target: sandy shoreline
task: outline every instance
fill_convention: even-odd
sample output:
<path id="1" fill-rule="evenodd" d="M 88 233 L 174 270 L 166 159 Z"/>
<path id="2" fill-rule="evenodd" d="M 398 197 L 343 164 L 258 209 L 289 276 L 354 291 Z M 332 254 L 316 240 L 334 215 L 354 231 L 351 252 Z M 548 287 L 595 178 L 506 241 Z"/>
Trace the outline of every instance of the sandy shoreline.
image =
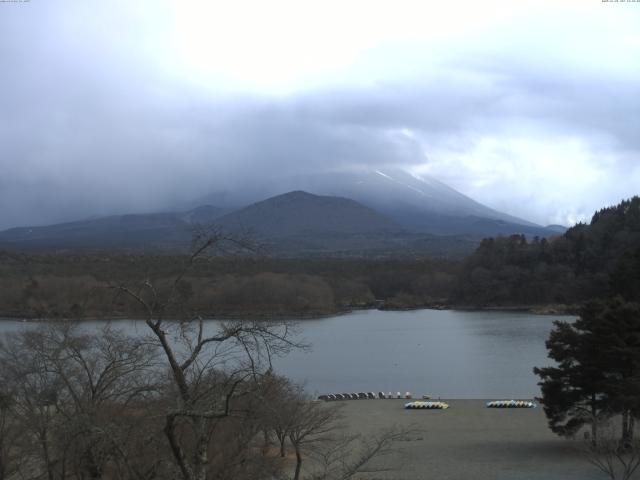
<path id="1" fill-rule="evenodd" d="M 605 477 L 586 461 L 580 450 L 582 441 L 563 440 L 549 431 L 542 408 L 528 409 L 489 409 L 485 407 L 486 400 L 445 400 L 451 407 L 446 410 L 404 410 L 405 400 L 360 400 L 340 402 L 344 405 L 345 421 L 350 431 L 373 435 L 395 425 L 402 427 L 413 427 L 420 430 L 397 443 L 397 452 L 374 462 L 372 466 L 386 466 L 394 470 L 386 472 L 374 472 L 358 477 L 364 479 L 393 479 L 484 480 L 597 480 Z"/>

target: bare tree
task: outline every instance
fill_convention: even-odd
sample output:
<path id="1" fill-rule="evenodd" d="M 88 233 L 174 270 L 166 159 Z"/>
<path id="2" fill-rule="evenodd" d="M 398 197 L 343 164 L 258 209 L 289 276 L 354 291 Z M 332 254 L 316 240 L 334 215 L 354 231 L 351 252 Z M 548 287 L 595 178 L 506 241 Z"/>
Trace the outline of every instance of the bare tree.
<path id="1" fill-rule="evenodd" d="M 586 460 L 606 475 L 612 480 L 629 480 L 640 466 L 640 440 L 632 438 L 625 438 L 622 441 L 619 433 L 610 420 L 599 423 L 598 428 L 599 435 L 595 441 L 586 439 L 584 447 L 584 451 Z"/>
<path id="2" fill-rule="evenodd" d="M 246 321 L 220 322 L 212 329 L 206 326 L 201 314 L 190 311 L 183 295 L 183 277 L 199 261 L 206 261 L 211 249 L 248 248 L 249 244 L 235 237 L 226 236 L 215 229 L 195 235 L 193 251 L 181 272 L 177 275 L 168 290 L 162 292 L 149 279 L 137 286 L 113 285 L 113 289 L 138 303 L 144 312 L 145 323 L 161 350 L 169 371 L 169 388 L 175 400 L 174 405 L 166 411 L 164 432 L 180 476 L 186 480 L 207 480 L 210 463 L 210 445 L 220 419 L 245 414 L 235 400 L 255 393 L 257 377 L 270 368 L 272 357 L 285 354 L 292 348 L 301 347 L 292 340 L 292 327 L 288 322 Z M 179 313 L 181 317 L 178 321 L 168 321 L 168 316 Z"/>
<path id="3" fill-rule="evenodd" d="M 331 404 L 310 400 L 301 387 L 293 384 L 285 378 L 273 375 L 270 379 L 270 397 L 272 401 L 263 406 L 265 416 L 269 419 L 268 424 L 279 440 L 281 456 L 284 456 L 284 442 L 288 439 L 295 453 L 296 460 L 293 475 L 293 480 L 304 478 L 312 480 L 346 480 L 364 471 L 377 472 L 390 470 L 389 463 L 384 467 L 371 466 L 371 460 L 393 453 L 393 443 L 418 430 L 412 428 L 408 429 L 393 428 L 371 437 L 365 437 L 361 435 L 345 435 L 341 433 L 345 428 L 342 410 L 345 405 Z M 313 472 L 303 475 L 303 462 L 306 457 L 310 459 L 308 471 Z"/>
<path id="4" fill-rule="evenodd" d="M 315 446 L 310 452 L 317 470 L 306 478 L 310 480 L 348 480 L 363 472 L 371 473 L 395 470 L 390 464 L 375 466 L 371 465 L 372 461 L 391 454 L 395 452 L 394 443 L 403 439 L 419 431 L 412 428 L 403 428 L 393 427 L 373 437 L 365 437 L 359 434 L 342 436 Z"/>
<path id="5" fill-rule="evenodd" d="M 33 330 L 27 330 L 7 337 L 0 347 L 0 368 L 2 375 L 13 391 L 12 422 L 21 429 L 23 443 L 13 446 L 31 461 L 31 475 L 36 476 L 39 470 L 45 473 L 49 480 L 66 478 L 73 474 L 91 478 L 101 478 L 106 470 L 127 470 L 127 478 L 149 478 L 132 467 L 130 447 L 133 437 L 127 433 L 140 427 L 141 415 L 130 415 L 142 401 L 157 391 L 153 365 L 154 347 L 141 340 L 127 337 L 107 325 L 95 335 L 81 334 L 76 324 L 57 324 Z"/>
<path id="6" fill-rule="evenodd" d="M 269 437 L 273 433 L 277 439 L 280 458 L 286 457 L 286 445 L 291 430 L 297 421 L 299 405 L 306 400 L 303 389 L 299 386 L 294 384 L 287 378 L 269 371 L 261 378 L 261 401 L 259 407 L 261 416 L 264 420 L 264 431 L 265 443 L 264 447 L 268 447 Z"/>
<path id="7" fill-rule="evenodd" d="M 26 458 L 17 447 L 17 443 L 23 433 L 20 428 L 14 417 L 15 398 L 9 388 L 9 384 L 0 378 L 1 385 L 0 396 L 0 480 L 9 479 L 20 470 Z"/>
<path id="8" fill-rule="evenodd" d="M 311 401 L 300 395 L 296 400 L 289 414 L 291 417 L 288 427 L 288 437 L 294 449 L 296 457 L 296 463 L 294 475 L 294 480 L 299 480 L 302 466 L 303 456 L 303 451 L 308 450 L 312 450 L 314 446 L 322 442 L 330 441 L 331 437 L 335 432 L 338 427 L 337 422 L 340 418 L 340 405 L 327 405 L 323 403 Z"/>
<path id="9" fill-rule="evenodd" d="M 49 480 L 58 478 L 56 471 L 57 461 L 53 437 L 59 421 L 55 411 L 58 393 L 62 385 L 60 379 L 50 372 L 42 356 L 29 349 L 29 342 L 33 337 L 29 331 L 6 338 L 0 345 L 0 359 L 3 384 L 11 389 L 13 400 L 11 412 L 12 420 L 16 422 L 23 434 L 20 444 L 22 455 L 30 459 L 32 464 L 37 462 Z"/>

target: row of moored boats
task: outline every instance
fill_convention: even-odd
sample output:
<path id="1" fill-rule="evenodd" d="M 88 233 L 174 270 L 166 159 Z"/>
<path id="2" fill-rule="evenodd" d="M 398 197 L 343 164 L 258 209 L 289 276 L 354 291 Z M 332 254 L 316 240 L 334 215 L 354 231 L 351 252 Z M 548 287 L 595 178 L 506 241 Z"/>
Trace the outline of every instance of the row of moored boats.
<path id="1" fill-rule="evenodd" d="M 358 393 L 351 393 L 329 394 L 318 396 L 318 400 L 330 401 L 347 400 L 387 399 L 412 399 L 412 393 L 406 392 L 403 396 L 400 391 L 394 396 L 391 391 L 386 394 L 383 392 L 373 393 L 375 392 L 360 392 Z M 487 402 L 486 407 L 489 408 L 536 408 L 535 402 L 526 400 L 496 400 Z M 427 401 L 430 397 L 427 395 L 422 395 L 423 401 L 416 401 L 408 402 L 403 406 L 407 409 L 446 409 L 450 407 L 447 403 L 440 401 Z"/>
<path id="2" fill-rule="evenodd" d="M 486 404 L 486 408 L 535 408 L 536 406 L 535 402 L 526 400 L 498 400 L 494 401 L 491 401 Z M 403 406 L 407 409 L 446 409 L 450 407 L 447 403 L 439 401 L 414 401 L 412 402 L 408 402 Z"/>
<path id="3" fill-rule="evenodd" d="M 391 392 L 386 393 L 382 392 L 375 393 L 373 392 L 360 392 L 358 393 L 349 393 L 327 394 L 318 396 L 318 400 L 330 401 L 343 400 L 355 400 L 378 399 L 412 399 L 412 394 L 407 391 L 404 395 L 399 392 L 395 395 Z M 431 398 L 427 395 L 423 395 L 422 398 L 425 399 Z"/>

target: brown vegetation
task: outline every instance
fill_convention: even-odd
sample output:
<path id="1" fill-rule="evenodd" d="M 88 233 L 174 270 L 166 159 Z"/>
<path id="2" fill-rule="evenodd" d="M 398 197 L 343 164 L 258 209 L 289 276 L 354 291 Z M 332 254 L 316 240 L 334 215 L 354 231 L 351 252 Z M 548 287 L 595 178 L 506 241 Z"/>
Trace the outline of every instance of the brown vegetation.
<path id="1" fill-rule="evenodd" d="M 359 308 L 369 308 L 385 303 L 394 308 L 415 308 L 445 303 L 455 283 L 458 264 L 450 260 L 410 259 L 296 259 L 203 257 L 199 259 L 179 283 L 180 294 L 189 299 L 190 306 L 204 315 L 233 318 L 298 317 L 328 315 Z M 26 318 L 141 318 L 145 314 L 137 303 L 106 288 L 111 284 L 132 282 L 142 278 L 148 278 L 161 293 L 166 293 L 188 256 L 118 255 L 41 255 L 0 253 L 0 316 Z M 167 312 L 175 318 L 179 318 L 181 311 Z"/>

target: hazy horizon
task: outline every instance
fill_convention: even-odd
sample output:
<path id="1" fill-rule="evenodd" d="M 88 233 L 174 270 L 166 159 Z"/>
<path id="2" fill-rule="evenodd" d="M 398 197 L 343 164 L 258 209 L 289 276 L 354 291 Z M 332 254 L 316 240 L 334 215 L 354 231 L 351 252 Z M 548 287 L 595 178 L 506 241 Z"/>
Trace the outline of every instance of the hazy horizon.
<path id="1" fill-rule="evenodd" d="M 391 3 L 277 0 L 272 2 L 138 1 L 89 2 L 34 0 L 0 3 L 0 102 L 3 106 L 0 116 L 0 228 L 52 223 L 98 215 L 159 210 L 219 191 L 238 189 L 285 175 L 305 175 L 328 170 L 358 168 L 402 168 L 416 175 L 429 175 L 491 208 L 541 224 L 571 224 L 589 219 L 594 211 L 640 193 L 640 141 L 636 131 L 640 100 L 640 4 L 587 1 L 458 2 L 452 5 L 407 0 Z"/>

